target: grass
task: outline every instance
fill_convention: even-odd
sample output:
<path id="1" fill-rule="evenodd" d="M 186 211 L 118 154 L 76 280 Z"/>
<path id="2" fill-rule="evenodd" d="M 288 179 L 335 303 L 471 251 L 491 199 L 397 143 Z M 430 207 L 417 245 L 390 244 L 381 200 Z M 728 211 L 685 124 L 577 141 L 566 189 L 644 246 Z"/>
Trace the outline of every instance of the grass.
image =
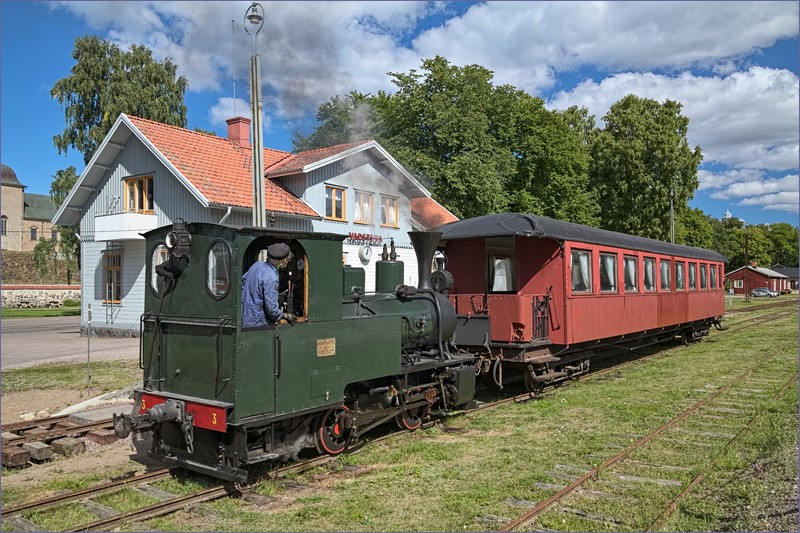
<path id="1" fill-rule="evenodd" d="M 79 316 L 81 312 L 80 305 L 74 307 L 48 308 L 4 308 L 0 309 L 0 318 L 4 319 L 27 318 L 42 318 L 49 317 L 72 316 Z"/>
<path id="2" fill-rule="evenodd" d="M 87 367 L 85 363 L 49 363 L 26 368 L 6 370 L 2 372 L 2 394 L 13 392 L 20 392 L 37 389 L 54 389 L 73 388 L 78 389 L 85 387 Z M 121 361 L 99 361 L 91 363 L 92 385 L 93 391 L 100 393 L 112 391 L 132 384 L 141 379 L 141 372 L 136 361 L 119 360 Z"/>
<path id="3" fill-rule="evenodd" d="M 702 342 L 688 347 L 675 346 L 661 357 L 593 379 L 586 379 L 535 400 L 447 418 L 443 426 L 402 434 L 390 440 L 366 445 L 359 454 L 342 457 L 341 462 L 349 467 L 318 468 L 293 477 L 307 488 L 286 488 L 271 480 L 254 488 L 258 493 L 278 497 L 276 504 L 260 507 L 243 499 L 222 499 L 126 528 L 172 531 L 218 530 L 223 531 L 478 531 L 494 529 L 525 511 L 514 500 L 540 501 L 554 492 L 536 484 L 567 484 L 564 475 L 574 475 L 597 465 L 601 460 L 588 455 L 607 457 L 671 419 L 687 405 L 705 396 L 701 391 L 725 385 L 745 369 L 770 356 L 778 356 L 756 377 L 789 379 L 798 367 L 797 315 L 740 330 L 734 326 L 724 334 L 714 332 Z M 739 427 L 756 412 L 764 416 L 708 468 L 707 464 L 725 441 L 670 433 L 671 441 L 659 440 L 632 456 L 638 462 L 621 464 L 592 482 L 589 489 L 623 495 L 623 500 L 595 497 L 568 500 L 563 506 L 589 513 L 593 519 L 557 509 L 546 512 L 532 528 L 579 531 L 612 530 L 645 530 L 682 487 L 663 487 L 652 483 L 623 484 L 620 475 L 679 480 L 685 485 L 702 471 L 706 478 L 680 505 L 663 529 L 681 531 L 712 530 L 796 530 L 797 483 L 797 386 L 792 387 L 775 403 L 769 400 L 781 385 L 764 385 L 767 395 L 746 398 L 752 412 L 742 414 L 730 413 L 724 423 Z M 205 484 L 205 478 L 190 477 L 160 481 L 155 485 L 175 493 L 193 490 Z M 66 519 L 45 526 L 59 530 L 73 523 Z M 689 468 L 666 472 L 647 463 Z M 4 483 L 4 493 L 15 488 Z"/>

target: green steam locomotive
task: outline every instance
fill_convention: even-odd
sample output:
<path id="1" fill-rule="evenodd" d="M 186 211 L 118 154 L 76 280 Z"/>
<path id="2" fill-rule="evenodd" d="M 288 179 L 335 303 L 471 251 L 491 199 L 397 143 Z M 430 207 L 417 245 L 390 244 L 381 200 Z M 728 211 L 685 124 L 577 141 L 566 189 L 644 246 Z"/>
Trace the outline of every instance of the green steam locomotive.
<path id="1" fill-rule="evenodd" d="M 300 450 L 315 447 L 320 453 L 337 454 L 345 450 L 354 438 L 387 421 L 395 420 L 402 429 L 415 430 L 429 413 L 446 411 L 469 403 L 475 394 L 475 357 L 449 344 L 456 327 L 456 313 L 447 298 L 430 287 L 431 266 L 440 233 L 409 232 L 418 257 L 419 287 L 402 286 L 402 264 L 384 248 L 382 259 L 376 263 L 378 293 L 364 293 L 364 269 L 342 266 L 342 235 L 294 232 L 250 227 L 238 228 L 202 223 L 185 223 L 179 219 L 174 224 L 145 233 L 147 260 L 145 311 L 141 318 L 140 362 L 144 386 L 136 391 L 132 415 L 114 416 L 115 433 L 123 439 L 134 429 L 152 428 L 153 440 L 148 454 L 163 462 L 230 480 L 245 481 L 251 464 L 295 457 Z M 281 276 L 281 306 L 297 317 L 296 323 L 245 329 L 241 324 L 242 276 L 270 245 L 281 241 L 289 245 L 293 260 Z"/>

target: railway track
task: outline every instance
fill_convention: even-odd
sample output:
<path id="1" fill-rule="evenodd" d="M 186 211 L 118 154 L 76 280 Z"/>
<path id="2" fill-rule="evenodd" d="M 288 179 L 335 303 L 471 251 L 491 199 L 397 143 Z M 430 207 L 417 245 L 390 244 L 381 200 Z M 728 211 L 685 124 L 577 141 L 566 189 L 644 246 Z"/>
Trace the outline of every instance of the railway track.
<path id="1" fill-rule="evenodd" d="M 181 469 L 165 469 L 113 481 L 83 490 L 39 500 L 16 506 L 3 508 L 1 517 L 21 530 L 33 531 L 42 529 L 35 521 L 37 516 L 50 511 L 58 512 L 58 506 L 77 502 L 99 516 L 96 520 L 68 529 L 68 531 L 99 531 L 110 530 L 122 524 L 138 522 L 168 514 L 192 505 L 228 496 L 245 494 L 260 482 L 268 479 L 279 480 L 291 473 L 297 473 L 337 462 L 337 457 L 321 456 L 297 462 L 251 477 L 245 485 L 221 482 L 190 494 L 179 495 L 152 488 L 149 484 L 175 475 Z M 604 460 L 602 464 L 586 472 L 575 482 L 565 487 L 518 519 L 505 525 L 502 531 L 512 531 L 532 521 L 567 496 L 578 493 L 614 465 L 622 462 L 632 453 L 712 402 L 745 378 L 756 372 L 762 362 L 737 377 L 732 383 L 712 392 L 666 424 L 619 453 Z M 159 500 L 142 508 L 122 513 L 95 503 L 94 499 L 125 488 L 133 488 Z M 524 393 L 477 405 L 475 409 L 454 414 L 454 416 L 466 416 L 475 411 L 491 409 L 510 402 L 522 402 L 555 394 L 555 388 L 550 388 L 539 394 Z M 588 380 L 663 356 L 680 347 L 675 347 L 591 372 L 583 378 Z M 736 326 L 738 330 L 790 315 L 794 311 L 780 311 L 766 315 L 745 319 Z M 675 497 L 653 525 L 655 527 L 667 517 L 678 501 L 702 481 L 702 472 Z M 356 455 L 364 446 L 400 436 L 405 433 L 394 433 L 356 442 L 347 453 Z M 2 427 L 20 431 L 41 426 L 44 420 L 56 425 L 64 420 L 54 418 L 18 423 Z M 796 374 L 780 388 L 779 395 L 798 378 Z M 440 424 L 443 419 L 425 422 L 422 427 L 427 428 Z M 747 429 L 745 424 L 727 446 Z M 561 386 L 569 386 L 568 381 Z"/>
<path id="2" fill-rule="evenodd" d="M 679 413 L 669 421 L 615 454 L 592 456 L 602 461 L 598 466 L 583 469 L 566 465 L 556 465 L 563 470 L 572 470 L 572 482 L 557 488 L 550 487 L 554 492 L 517 518 L 504 524 L 499 531 L 516 531 L 523 527 L 527 530 L 541 528 L 548 529 L 561 521 L 560 515 L 578 516 L 590 523 L 599 523 L 619 531 L 624 529 L 643 531 L 642 524 L 627 524 L 613 514 L 614 503 L 620 506 L 637 505 L 634 486 L 644 484 L 663 486 L 665 493 L 678 487 L 682 490 L 675 496 L 668 498 L 669 503 L 650 525 L 648 530 L 656 530 L 675 509 L 678 501 L 691 492 L 703 480 L 703 474 L 759 417 L 746 400 L 769 393 L 766 389 L 778 390 L 771 395 L 773 400 L 778 398 L 799 378 L 796 371 L 788 381 L 777 380 L 769 367 L 779 356 L 773 356 L 755 364 L 723 386 L 702 391 L 703 397 Z M 680 464 L 655 464 L 638 462 L 630 458 L 636 452 L 670 440 L 696 438 L 693 454 L 702 454 L 706 446 L 714 450 L 700 466 L 690 467 Z M 582 510 L 593 505 L 589 500 L 603 498 L 603 515 Z M 684 484 L 675 473 L 688 470 L 698 472 L 689 483 Z M 650 477 L 626 474 L 627 471 L 639 472 L 643 470 L 651 472 Z M 716 440 L 717 446 L 709 446 L 708 440 Z M 540 488 L 548 488 L 548 484 L 541 483 Z M 719 447 L 719 441 L 724 439 L 725 444 Z"/>

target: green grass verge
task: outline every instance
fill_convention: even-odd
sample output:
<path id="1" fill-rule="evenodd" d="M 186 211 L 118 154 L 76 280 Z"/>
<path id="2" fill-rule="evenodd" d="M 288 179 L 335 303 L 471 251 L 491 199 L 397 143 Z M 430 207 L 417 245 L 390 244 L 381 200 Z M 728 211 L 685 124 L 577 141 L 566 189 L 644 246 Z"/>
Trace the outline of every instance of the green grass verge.
<path id="1" fill-rule="evenodd" d="M 86 386 L 87 363 L 49 363 L 26 368 L 6 370 L 2 372 L 2 394 L 38 389 L 74 388 L 79 389 Z M 95 393 L 104 393 L 124 387 L 141 380 L 141 371 L 138 366 L 138 361 L 120 360 L 118 361 L 99 361 L 91 363 L 92 388 Z"/>
<path id="2" fill-rule="evenodd" d="M 25 318 L 42 318 L 49 317 L 72 316 L 80 316 L 81 310 L 79 305 L 75 307 L 49 308 L 2 308 L 0 311 L 0 318 L 4 319 Z"/>

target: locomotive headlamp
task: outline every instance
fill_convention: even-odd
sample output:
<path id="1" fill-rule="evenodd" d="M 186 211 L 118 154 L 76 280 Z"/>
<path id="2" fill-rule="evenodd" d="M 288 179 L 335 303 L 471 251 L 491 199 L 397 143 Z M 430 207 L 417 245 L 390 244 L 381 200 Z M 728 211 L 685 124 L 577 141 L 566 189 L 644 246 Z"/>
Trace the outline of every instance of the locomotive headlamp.
<path id="1" fill-rule="evenodd" d="M 185 221 L 181 218 L 177 218 L 173 224 L 173 228 L 166 236 L 166 244 L 172 254 L 179 258 L 189 255 L 191 244 L 191 234 L 185 229 Z"/>

